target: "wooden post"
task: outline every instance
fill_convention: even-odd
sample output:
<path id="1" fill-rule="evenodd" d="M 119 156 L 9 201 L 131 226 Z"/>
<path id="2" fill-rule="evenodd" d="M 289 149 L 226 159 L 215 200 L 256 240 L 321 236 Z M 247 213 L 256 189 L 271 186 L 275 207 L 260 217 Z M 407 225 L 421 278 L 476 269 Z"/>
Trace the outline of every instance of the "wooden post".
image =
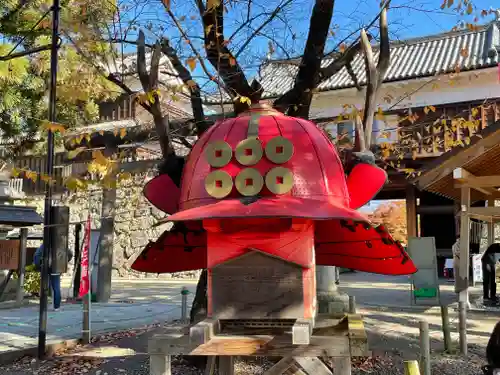
<path id="1" fill-rule="evenodd" d="M 334 368 L 335 366 L 334 371 L 335 375 L 351 375 L 351 358 L 341 357 L 336 357 L 338 358 L 333 358 Z M 318 374 L 317 371 L 316 374 Z"/>
<path id="2" fill-rule="evenodd" d="M 219 370 L 218 374 L 221 375 L 234 375 L 234 356 L 219 356 Z"/>
<path id="3" fill-rule="evenodd" d="M 445 351 L 450 352 L 451 350 L 451 332 L 450 328 L 449 315 L 448 306 L 442 304 L 441 309 L 442 326 L 444 341 Z"/>
<path id="4" fill-rule="evenodd" d="M 356 314 L 356 307 L 355 296 L 350 295 L 349 298 L 349 313 L 352 314 Z"/>
<path id="5" fill-rule="evenodd" d="M 24 295 L 24 281 L 25 277 L 26 255 L 27 246 L 28 228 L 20 228 L 20 241 L 18 275 L 18 280 L 16 294 L 16 305 L 21 306 L 23 301 Z"/>
<path id="6" fill-rule="evenodd" d="M 465 302 L 461 301 L 459 301 L 459 335 L 460 353 L 465 356 L 467 356 L 467 335 L 466 312 L 467 306 Z"/>
<path id="7" fill-rule="evenodd" d="M 468 215 L 468 211 L 470 207 L 470 187 L 461 187 L 461 203 L 460 236 L 460 250 L 459 273 L 458 277 L 455 277 L 455 281 L 457 285 L 459 293 L 459 301 L 464 302 L 468 307 L 469 303 L 469 264 L 470 228 L 470 219 Z"/>
<path id="8" fill-rule="evenodd" d="M 418 366 L 418 361 L 414 360 L 409 360 L 411 361 L 404 361 L 404 366 L 405 370 L 404 374 L 407 375 L 420 375 L 419 364 Z"/>
<path id="9" fill-rule="evenodd" d="M 416 190 L 414 186 L 409 183 L 406 188 L 406 208 L 407 230 L 407 242 L 410 237 L 417 237 L 417 217 Z"/>
<path id="10" fill-rule="evenodd" d="M 495 242 L 495 235 L 494 233 L 495 225 L 493 221 L 493 220 L 490 222 L 488 222 L 488 226 L 487 230 L 488 232 L 488 243 L 487 245 L 489 246 Z M 495 201 L 494 199 L 490 199 L 489 201 L 488 199 L 488 207 L 495 207 Z"/>
<path id="11" fill-rule="evenodd" d="M 150 375 L 172 375 L 171 368 L 171 356 L 159 354 L 150 354 Z"/>
<path id="12" fill-rule="evenodd" d="M 429 326 L 427 321 L 420 321 L 420 367 L 424 375 L 431 375 L 430 350 Z"/>
<path id="13" fill-rule="evenodd" d="M 116 188 L 111 188 L 109 189 L 103 189 L 102 200 L 100 237 L 99 242 L 99 261 L 97 283 L 97 302 L 108 302 L 111 296 L 111 285 L 112 273 L 113 253 L 114 223 L 116 192 Z"/>

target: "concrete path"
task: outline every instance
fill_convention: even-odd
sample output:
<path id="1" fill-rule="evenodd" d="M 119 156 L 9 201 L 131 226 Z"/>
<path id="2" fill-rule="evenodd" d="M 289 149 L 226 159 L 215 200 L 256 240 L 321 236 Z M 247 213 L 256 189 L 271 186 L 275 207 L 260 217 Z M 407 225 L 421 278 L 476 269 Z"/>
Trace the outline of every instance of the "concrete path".
<path id="1" fill-rule="evenodd" d="M 191 292 L 195 292 L 196 282 L 191 280 L 183 282 L 168 281 L 114 280 L 112 300 L 106 304 L 95 303 L 91 305 L 91 333 L 95 334 L 112 331 L 119 331 L 172 320 L 181 318 L 181 298 L 180 291 L 183 286 L 187 286 Z M 0 357 L 9 358 L 9 352 L 17 352 L 36 347 L 38 338 L 39 306 L 35 304 L 26 307 L 0 310 Z M 61 309 L 56 312 L 49 306 L 47 326 L 47 344 L 59 343 L 69 339 L 76 339 L 81 337 L 82 322 L 83 313 L 81 304 L 63 304 Z M 192 303 L 193 294 L 189 294 L 188 299 L 188 306 Z M 64 291 L 68 283 L 63 284 Z"/>
<path id="2" fill-rule="evenodd" d="M 385 340 L 407 339 L 415 342 L 418 331 L 418 320 L 427 319 L 431 326 L 432 335 L 440 335 L 440 318 L 437 308 L 422 307 L 411 310 L 409 281 L 407 277 L 391 277 L 360 273 L 341 274 L 341 290 L 350 295 L 354 295 L 360 312 L 364 314 L 365 324 L 370 331 Z M 113 284 L 112 302 L 108 304 L 92 304 L 91 327 L 93 334 L 130 329 L 180 318 L 181 293 L 179 292 L 184 285 L 191 291 L 187 302 L 190 307 L 196 285 L 196 280 L 167 280 L 145 279 L 140 280 L 114 279 Z M 0 310 L 0 355 L 29 348 L 35 348 L 37 344 L 38 326 L 38 305 L 14 309 Z M 82 319 L 82 306 L 65 304 L 59 312 L 49 311 L 47 334 L 48 340 L 52 343 L 81 337 Z M 486 342 L 495 323 L 500 317 L 500 313 L 469 315 L 471 342 L 482 345 Z M 455 299 L 453 284 L 445 281 L 441 287 L 442 303 L 453 303 Z M 64 279 L 63 289 L 67 294 L 69 282 Z M 480 293 L 479 288 L 472 288 L 472 295 Z M 452 323 L 456 324 L 456 316 L 452 312 Z"/>
<path id="3" fill-rule="evenodd" d="M 410 288 L 410 280 L 408 276 L 386 276 L 358 272 L 354 273 L 344 273 L 340 275 L 340 291 L 356 297 L 356 303 L 360 306 L 378 307 L 395 308 L 412 308 Z M 441 304 L 448 305 L 454 305 L 457 301 L 456 294 L 454 291 L 454 284 L 446 280 L 440 280 L 440 288 Z M 470 297 L 471 301 L 479 298 L 482 294 L 481 286 L 470 288 Z M 427 306 L 417 306 L 424 310 Z"/>

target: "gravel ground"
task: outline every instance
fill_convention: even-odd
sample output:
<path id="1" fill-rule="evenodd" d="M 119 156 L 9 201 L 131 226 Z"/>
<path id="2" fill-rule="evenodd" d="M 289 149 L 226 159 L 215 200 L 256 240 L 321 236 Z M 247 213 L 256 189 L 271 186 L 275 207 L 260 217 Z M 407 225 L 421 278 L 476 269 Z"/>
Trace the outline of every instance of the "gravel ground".
<path id="1" fill-rule="evenodd" d="M 149 375 L 149 361 L 146 354 L 148 340 L 151 335 L 164 332 L 165 328 L 172 325 L 154 325 L 137 329 L 96 337 L 91 345 L 79 347 L 70 351 L 57 353 L 56 357 L 40 362 L 31 358 L 25 358 L 12 364 L 0 367 L 0 375 L 77 375 L 83 374 L 94 375 Z M 412 337 L 396 341 L 388 340 L 377 332 L 373 332 L 368 328 L 370 346 L 374 353 L 374 357 L 357 359 L 353 364 L 352 375 L 404 375 L 403 359 L 415 359 L 419 349 L 414 344 L 416 338 Z M 484 347 L 471 345 L 469 358 L 465 360 L 453 355 L 444 355 L 437 350 L 433 350 L 432 357 L 432 373 L 442 375 L 482 375 L 480 368 L 484 363 Z M 235 361 L 235 375 L 261 375 L 272 366 L 272 362 L 264 358 L 256 358 Z M 173 363 L 173 375 L 201 375 L 205 372 L 195 368 L 185 359 L 181 357 L 175 357 Z"/>

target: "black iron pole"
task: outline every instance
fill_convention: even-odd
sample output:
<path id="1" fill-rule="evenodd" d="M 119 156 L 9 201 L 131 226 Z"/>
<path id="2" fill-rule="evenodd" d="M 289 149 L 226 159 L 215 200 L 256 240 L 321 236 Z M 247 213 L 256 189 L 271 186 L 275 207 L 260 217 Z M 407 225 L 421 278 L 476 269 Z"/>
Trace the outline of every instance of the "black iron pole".
<path id="1" fill-rule="evenodd" d="M 45 356 L 48 296 L 49 282 L 49 258 L 51 254 L 50 229 L 51 219 L 52 195 L 52 187 L 50 183 L 46 183 L 46 190 L 44 214 L 43 256 L 42 256 L 40 305 L 39 318 L 38 357 L 41 359 Z M 50 69 L 50 91 L 48 112 L 49 122 L 56 122 L 56 94 L 58 53 L 59 45 L 59 20 L 60 4 L 59 0 L 54 0 L 52 8 L 52 39 Z M 47 143 L 46 175 L 51 179 L 53 175 L 54 149 L 54 136 L 52 131 L 48 131 Z"/>

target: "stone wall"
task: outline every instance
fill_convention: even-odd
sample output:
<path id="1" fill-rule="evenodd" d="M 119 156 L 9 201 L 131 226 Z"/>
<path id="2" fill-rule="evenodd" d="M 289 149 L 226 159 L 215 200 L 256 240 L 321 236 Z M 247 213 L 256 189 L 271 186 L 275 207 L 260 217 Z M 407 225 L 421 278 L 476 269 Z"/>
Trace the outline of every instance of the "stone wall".
<path id="1" fill-rule="evenodd" d="M 199 276 L 199 271 L 160 275 L 140 273 L 130 269 L 131 264 L 149 242 L 157 239 L 165 229 L 164 225 L 159 229 L 152 226 L 167 215 L 160 211 L 146 200 L 142 193 L 144 185 L 151 178 L 146 174 L 133 175 L 132 179 L 121 182 L 117 190 L 115 205 L 115 209 L 113 261 L 113 276 L 140 278 L 193 278 Z M 102 189 L 94 189 L 90 191 L 82 191 L 71 193 L 56 200 L 54 203 L 70 206 L 70 226 L 69 245 L 72 250 L 75 242 L 74 232 L 76 223 L 84 223 L 90 210 L 92 225 L 92 229 L 100 229 L 102 197 Z M 17 204 L 37 207 L 37 211 L 43 214 L 43 197 L 33 197 L 14 203 Z M 41 228 L 33 228 L 33 230 L 41 231 Z M 34 247 L 39 244 L 30 244 Z"/>

